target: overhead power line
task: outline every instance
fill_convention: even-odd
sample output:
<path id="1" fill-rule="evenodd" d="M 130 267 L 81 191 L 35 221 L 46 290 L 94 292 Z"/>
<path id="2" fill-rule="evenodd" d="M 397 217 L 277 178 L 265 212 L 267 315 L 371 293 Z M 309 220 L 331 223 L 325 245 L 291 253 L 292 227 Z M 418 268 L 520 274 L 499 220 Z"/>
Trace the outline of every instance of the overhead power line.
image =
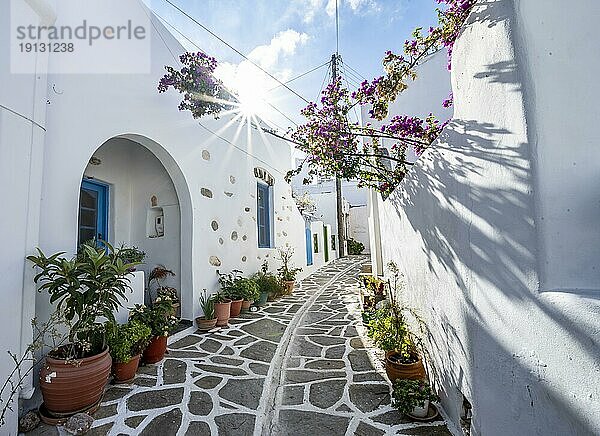
<path id="1" fill-rule="evenodd" d="M 307 71 L 292 78 L 283 83 L 287 84 L 286 85 L 294 81 L 311 73 L 325 66 L 330 64 L 330 61 L 328 61 L 324 63 Z M 280 84 L 268 90 L 268 92 L 270 92 L 282 86 L 281 84 Z"/>

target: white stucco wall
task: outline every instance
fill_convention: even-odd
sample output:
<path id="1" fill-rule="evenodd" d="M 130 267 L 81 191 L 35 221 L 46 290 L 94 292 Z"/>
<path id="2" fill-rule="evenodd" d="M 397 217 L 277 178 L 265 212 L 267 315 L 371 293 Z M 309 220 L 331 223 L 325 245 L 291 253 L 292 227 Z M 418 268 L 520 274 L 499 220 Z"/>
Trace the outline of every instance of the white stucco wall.
<path id="1" fill-rule="evenodd" d="M 362 243 L 366 247 L 362 254 L 370 254 L 370 240 L 368 218 L 369 220 L 368 208 L 365 204 L 364 206 L 354 207 L 350 207 L 348 215 L 348 237 Z"/>
<path id="2" fill-rule="evenodd" d="M 598 165 L 593 103 L 598 100 L 600 90 L 592 73 L 598 65 L 591 47 L 599 44 L 593 21 L 600 11 L 597 2 L 584 0 L 566 9 L 559 2 L 495 0 L 478 5 L 454 49 L 452 80 L 455 99 L 455 117 L 438 142 L 426 152 L 389 199 L 378 204 L 384 262 L 396 260 L 405 278 L 404 300 L 419 311 L 432 331 L 428 348 L 433 357 L 443 405 L 457 429 L 463 394 L 473 406 L 472 435 L 587 435 L 600 433 L 600 294 L 597 275 L 598 243 Z M 400 98 L 398 102 L 406 113 L 412 108 Z"/>

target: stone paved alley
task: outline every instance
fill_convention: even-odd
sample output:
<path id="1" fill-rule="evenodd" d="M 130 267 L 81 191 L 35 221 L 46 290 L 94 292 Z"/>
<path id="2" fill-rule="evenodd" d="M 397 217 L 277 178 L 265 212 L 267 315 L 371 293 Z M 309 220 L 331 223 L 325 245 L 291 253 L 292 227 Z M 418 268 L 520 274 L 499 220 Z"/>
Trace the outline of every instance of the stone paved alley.
<path id="1" fill-rule="evenodd" d="M 272 303 L 258 311 L 231 320 L 230 327 L 208 334 L 190 333 L 170 343 L 168 356 L 160 364 L 141 367 L 135 381 L 129 385 L 110 386 L 95 417 L 94 427 L 89 434 L 102 435 L 140 434 L 145 435 L 365 435 L 403 434 L 410 435 L 450 435 L 442 421 L 425 424 L 414 423 L 404 419 L 390 404 L 390 387 L 373 349 L 365 343 L 360 311 L 357 276 L 366 258 L 354 256 L 331 263 L 302 281 L 292 295 Z M 39 427 L 36 434 L 57 434 L 53 427 Z"/>

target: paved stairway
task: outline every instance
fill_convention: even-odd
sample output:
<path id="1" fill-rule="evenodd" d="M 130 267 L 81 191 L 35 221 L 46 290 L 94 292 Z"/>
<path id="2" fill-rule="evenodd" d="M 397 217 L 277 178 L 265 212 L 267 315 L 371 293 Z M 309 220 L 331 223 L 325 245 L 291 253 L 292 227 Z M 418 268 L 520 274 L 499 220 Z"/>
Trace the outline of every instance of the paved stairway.
<path id="1" fill-rule="evenodd" d="M 396 434 L 421 435 L 449 435 L 442 421 L 431 424 L 416 424 L 403 419 L 390 405 L 390 388 L 380 364 L 364 344 L 356 277 L 365 258 L 355 256 L 333 262 L 305 279 L 292 296 L 285 297 L 253 313 L 232 320 L 229 328 L 206 334 L 197 332 L 183 335 L 169 345 L 169 353 L 162 363 L 142 367 L 133 383 L 128 385 L 111 386 L 106 393 L 90 435 L 105 435 L 248 435 L 373 435 Z M 39 427 L 34 434 L 57 434 L 55 428 Z"/>

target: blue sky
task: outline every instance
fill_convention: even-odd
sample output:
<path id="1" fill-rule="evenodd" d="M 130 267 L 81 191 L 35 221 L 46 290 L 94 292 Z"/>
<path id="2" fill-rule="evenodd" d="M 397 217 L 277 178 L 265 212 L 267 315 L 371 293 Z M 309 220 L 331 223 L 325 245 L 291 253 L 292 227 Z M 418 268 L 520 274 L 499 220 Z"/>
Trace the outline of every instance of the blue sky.
<path id="1" fill-rule="evenodd" d="M 285 81 L 328 61 L 335 50 L 335 0 L 170 0 L 281 80 Z M 401 51 L 403 43 L 417 26 L 428 27 L 436 21 L 435 0 L 338 0 L 340 21 L 340 53 L 345 63 L 367 78 L 372 78 L 381 74 L 381 59 L 386 50 Z M 299 111 L 306 103 L 283 87 L 272 90 L 278 84 L 188 19 L 163 0 L 148 0 L 152 9 L 210 54 L 220 61 L 219 75 L 227 85 L 236 89 L 246 101 L 252 102 L 250 110 L 255 111 L 282 129 L 292 125 L 290 121 L 271 108 L 265 101 L 274 105 L 297 123 L 303 121 Z M 316 100 L 327 71 L 324 67 L 288 85 L 309 100 Z M 181 40 L 187 49 L 194 49 L 188 42 Z M 350 81 L 358 79 L 349 74 Z"/>

